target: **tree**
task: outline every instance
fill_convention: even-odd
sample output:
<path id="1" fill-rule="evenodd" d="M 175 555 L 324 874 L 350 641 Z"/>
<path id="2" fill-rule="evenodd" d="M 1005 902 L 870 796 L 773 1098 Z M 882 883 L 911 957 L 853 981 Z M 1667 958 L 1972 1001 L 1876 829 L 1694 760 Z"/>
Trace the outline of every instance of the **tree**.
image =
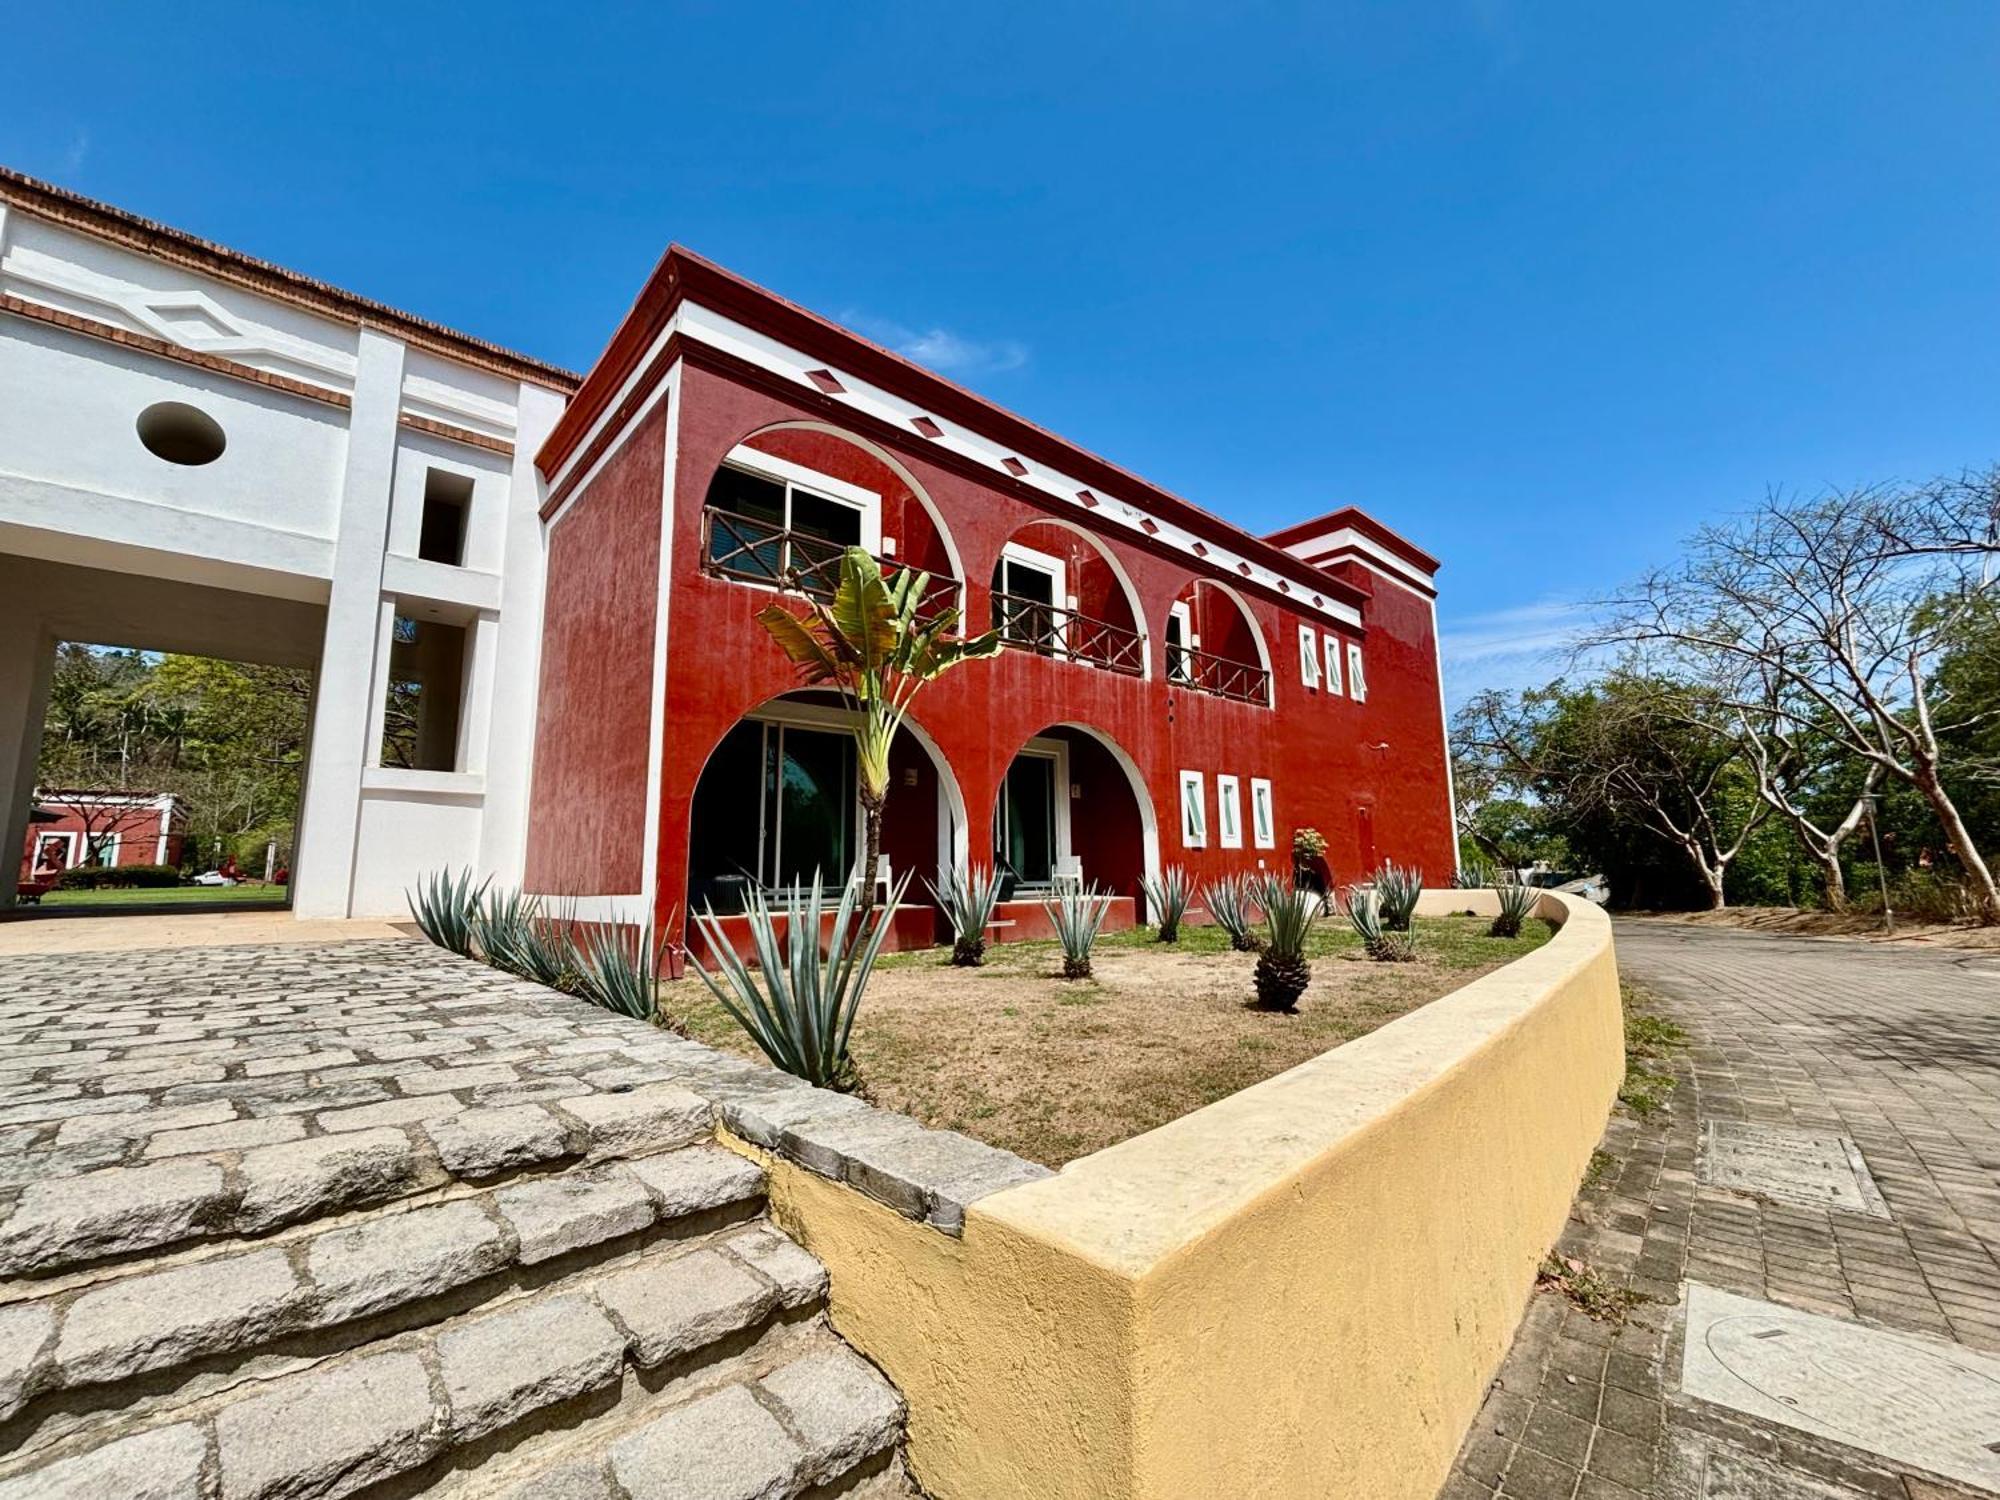
<path id="1" fill-rule="evenodd" d="M 1712 908 L 1725 907 L 1728 869 L 1772 811 L 1750 792 L 1740 742 L 1714 726 L 1717 705 L 1669 680 L 1627 666 L 1580 690 L 1560 682 L 1518 694 L 1485 692 L 1464 705 L 1454 729 L 1454 742 L 1489 761 L 1504 778 L 1533 797 L 1548 822 L 1579 855 L 1599 865 L 1629 899 L 1646 862 L 1634 850 L 1649 841 L 1673 850 L 1691 870 Z"/>
<path id="2" fill-rule="evenodd" d="M 959 613 L 952 605 L 925 620 L 918 612 L 931 576 L 905 568 L 886 581 L 877 560 L 857 546 L 843 554 L 838 585 L 830 605 L 808 598 L 809 615 L 798 617 L 773 604 L 756 616 L 796 665 L 807 686 L 833 685 L 848 709 L 855 746 L 858 790 L 864 813 L 865 835 L 860 875 L 863 913 L 872 910 L 892 746 L 919 688 L 965 661 L 996 656 L 1002 645 L 994 630 L 967 642 L 952 635 Z"/>
<path id="3" fill-rule="evenodd" d="M 1648 576 L 1630 598 L 1615 601 L 1615 618 L 1594 643 L 1661 646 L 1740 714 L 1765 714 L 1801 733 L 1822 733 L 1846 752 L 1916 789 L 1928 803 L 1970 885 L 1983 921 L 2000 923 L 2000 888 L 1945 780 L 1945 744 L 1977 727 L 1983 712 L 1956 707 L 1933 676 L 1948 648 L 1993 603 L 2000 546 L 2000 470 L 1914 488 L 1871 487 L 1799 502 L 1774 495 L 1747 519 L 1698 531 L 1686 561 Z"/>

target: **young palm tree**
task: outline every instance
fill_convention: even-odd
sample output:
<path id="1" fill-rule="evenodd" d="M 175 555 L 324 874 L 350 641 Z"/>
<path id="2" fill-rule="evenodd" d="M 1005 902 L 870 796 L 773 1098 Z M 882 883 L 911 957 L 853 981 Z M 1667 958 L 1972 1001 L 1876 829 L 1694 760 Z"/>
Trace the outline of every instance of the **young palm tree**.
<path id="1" fill-rule="evenodd" d="M 997 631 L 964 641 L 951 634 L 958 622 L 957 607 L 947 607 L 925 620 L 916 613 L 931 580 L 929 574 L 905 568 L 886 580 L 877 561 L 864 548 L 852 547 L 843 554 L 838 585 L 831 603 L 807 599 L 808 616 L 796 616 L 773 604 L 756 616 L 797 666 L 805 686 L 834 686 L 847 706 L 855 745 L 858 791 L 864 813 L 864 851 L 860 868 L 863 913 L 872 909 L 892 746 L 918 688 L 967 660 L 997 656 L 1002 646 Z"/>

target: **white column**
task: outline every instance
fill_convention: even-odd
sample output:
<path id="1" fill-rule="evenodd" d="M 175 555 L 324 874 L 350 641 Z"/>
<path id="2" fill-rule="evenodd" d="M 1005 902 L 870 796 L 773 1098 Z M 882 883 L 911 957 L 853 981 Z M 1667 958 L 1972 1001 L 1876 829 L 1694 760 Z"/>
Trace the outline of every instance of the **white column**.
<path id="1" fill-rule="evenodd" d="M 43 626 L 40 616 L 18 600 L 0 612 L 0 799 L 0 837 L 0 860 L 5 860 L 7 878 L 0 888 L 0 909 L 15 905 L 16 873 L 24 845 L 53 667 L 55 640 Z"/>
<path id="2" fill-rule="evenodd" d="M 507 501 L 501 600 L 497 629 L 480 629 L 478 651 L 492 650 L 491 703 L 484 754 L 485 794 L 481 828 L 480 867 L 502 885 L 518 886 L 523 878 L 537 706 L 546 541 L 539 513 L 546 490 L 533 458 L 565 409 L 565 397 L 541 386 L 523 383 L 519 388 L 515 449 Z"/>
<path id="3" fill-rule="evenodd" d="M 324 641 L 318 679 L 293 882 L 295 914 L 310 917 L 344 917 L 349 914 L 355 861 L 362 769 L 373 760 L 368 736 L 376 718 L 372 702 L 382 570 L 395 466 L 404 359 L 402 343 L 367 328 L 361 330 Z"/>

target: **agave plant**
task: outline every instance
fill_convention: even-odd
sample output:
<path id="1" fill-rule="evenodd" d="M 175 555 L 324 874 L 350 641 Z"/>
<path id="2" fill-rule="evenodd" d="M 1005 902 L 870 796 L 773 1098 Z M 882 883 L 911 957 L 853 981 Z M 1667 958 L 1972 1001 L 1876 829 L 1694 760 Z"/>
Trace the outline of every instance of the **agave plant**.
<path id="1" fill-rule="evenodd" d="M 1389 932 L 1408 932 L 1423 888 L 1422 870 L 1412 867 L 1404 868 L 1389 860 L 1384 864 L 1374 878 L 1373 884 L 1377 899 L 1377 906 L 1383 927 Z"/>
<path id="2" fill-rule="evenodd" d="M 1383 920 L 1379 887 L 1357 884 L 1347 889 L 1343 909 L 1353 929 L 1360 938 L 1369 957 L 1378 961 L 1392 962 L 1411 961 L 1416 957 L 1414 938 L 1408 933 L 1389 930 Z"/>
<path id="3" fill-rule="evenodd" d="M 1101 891 L 1094 883 L 1087 889 L 1070 883 L 1058 889 L 1054 900 L 1044 902 L 1064 955 L 1063 978 L 1073 980 L 1089 978 L 1092 973 L 1092 951 L 1112 899 L 1109 892 Z"/>
<path id="4" fill-rule="evenodd" d="M 406 894 L 406 901 L 421 931 L 433 943 L 461 956 L 472 957 L 475 938 L 475 923 L 490 879 L 474 886 L 470 867 L 456 873 L 441 869 L 420 877 L 416 889 Z"/>
<path id="5" fill-rule="evenodd" d="M 1251 877 L 1243 874 L 1230 874 L 1209 882 L 1203 892 L 1204 902 L 1217 923 L 1228 935 L 1232 950 L 1253 953 L 1261 948 L 1261 939 L 1251 930 L 1257 908 L 1256 889 Z"/>
<path id="6" fill-rule="evenodd" d="M 1490 861 L 1477 857 L 1472 857 L 1461 862 L 1455 874 L 1454 885 L 1461 889 L 1484 889 L 1496 886 L 1496 868 Z"/>
<path id="7" fill-rule="evenodd" d="M 650 924 L 639 928 L 603 923 L 587 923 L 569 930 L 569 966 L 577 977 L 578 995 L 616 1014 L 652 1021 L 656 1019 L 661 947 Z"/>
<path id="8" fill-rule="evenodd" d="M 1265 939 L 1255 968 L 1256 1004 L 1260 1009 L 1295 1012 L 1299 998 L 1310 983 L 1311 967 L 1306 951 L 1309 934 L 1321 914 L 1321 899 L 1317 892 L 1292 888 L 1275 879 L 1267 879 L 1260 889 L 1258 903 L 1264 911 Z"/>
<path id="9" fill-rule="evenodd" d="M 1141 883 L 1148 907 L 1148 914 L 1156 928 L 1156 941 L 1167 943 L 1178 942 L 1180 924 L 1184 917 L 1192 895 L 1192 885 L 1185 870 L 1178 866 L 1169 866 L 1159 876 L 1145 876 Z"/>
<path id="10" fill-rule="evenodd" d="M 977 966 L 982 964 L 986 945 L 985 930 L 992 920 L 1000 886 L 1000 874 L 989 866 L 971 865 L 962 873 L 940 870 L 940 881 L 925 881 L 936 902 L 946 914 L 953 931 L 952 965 Z"/>
<path id="11" fill-rule="evenodd" d="M 542 940 L 539 899 L 516 890 L 489 888 L 467 916 L 471 938 L 479 954 L 492 966 L 548 984 L 539 971 L 539 960 L 552 951 Z"/>
<path id="12" fill-rule="evenodd" d="M 852 1090 L 859 1082 L 849 1050 L 850 1031 L 895 909 L 910 883 L 907 872 L 896 883 L 886 906 L 863 914 L 857 927 L 858 881 L 843 884 L 824 957 L 819 945 L 825 895 L 817 871 L 809 889 L 796 885 L 784 896 L 782 939 L 777 931 L 778 914 L 761 891 L 752 886 L 746 915 L 759 968 L 754 974 L 726 937 L 712 908 L 696 916 L 696 924 L 721 975 L 718 979 L 693 952 L 689 955 L 702 982 L 776 1067 L 818 1086 Z"/>
<path id="13" fill-rule="evenodd" d="M 1540 890 L 1514 880 L 1498 886 L 1497 893 L 1499 910 L 1489 929 L 1489 936 L 1500 938 L 1514 938 L 1520 934 L 1524 921 L 1536 910 L 1540 897 Z"/>

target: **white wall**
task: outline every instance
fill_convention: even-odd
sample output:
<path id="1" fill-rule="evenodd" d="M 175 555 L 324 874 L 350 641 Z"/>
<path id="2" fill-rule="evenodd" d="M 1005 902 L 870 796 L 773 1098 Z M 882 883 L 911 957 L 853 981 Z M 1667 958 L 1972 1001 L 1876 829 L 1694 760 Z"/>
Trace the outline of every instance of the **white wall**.
<path id="1" fill-rule="evenodd" d="M 424 870 L 465 864 L 509 882 L 520 878 L 539 644 L 542 487 L 531 454 L 562 411 L 561 394 L 403 341 L 379 325 L 309 309 L 35 217 L 0 195 L 0 294 L 334 392 L 341 402 L 320 401 L 19 315 L 0 313 L 0 643 L 28 659 L 61 638 L 313 665 L 318 681 L 293 892 L 301 915 L 401 915 L 404 891 Z M 461 710 L 461 765 L 455 772 L 387 772 L 377 767 L 391 612 L 464 622 L 471 652 Z M 222 426 L 228 445 L 216 462 L 190 468 L 157 458 L 137 439 L 138 414 L 162 399 L 193 404 Z M 473 480 L 463 567 L 416 559 L 426 472 L 433 467 Z M 22 801 L 18 748 L 38 741 L 38 671 L 0 672 L 0 794 Z M 407 420 L 447 424 L 523 450 L 511 455 L 405 426 Z M 90 583 L 51 594 L 23 581 L 88 567 Z"/>

